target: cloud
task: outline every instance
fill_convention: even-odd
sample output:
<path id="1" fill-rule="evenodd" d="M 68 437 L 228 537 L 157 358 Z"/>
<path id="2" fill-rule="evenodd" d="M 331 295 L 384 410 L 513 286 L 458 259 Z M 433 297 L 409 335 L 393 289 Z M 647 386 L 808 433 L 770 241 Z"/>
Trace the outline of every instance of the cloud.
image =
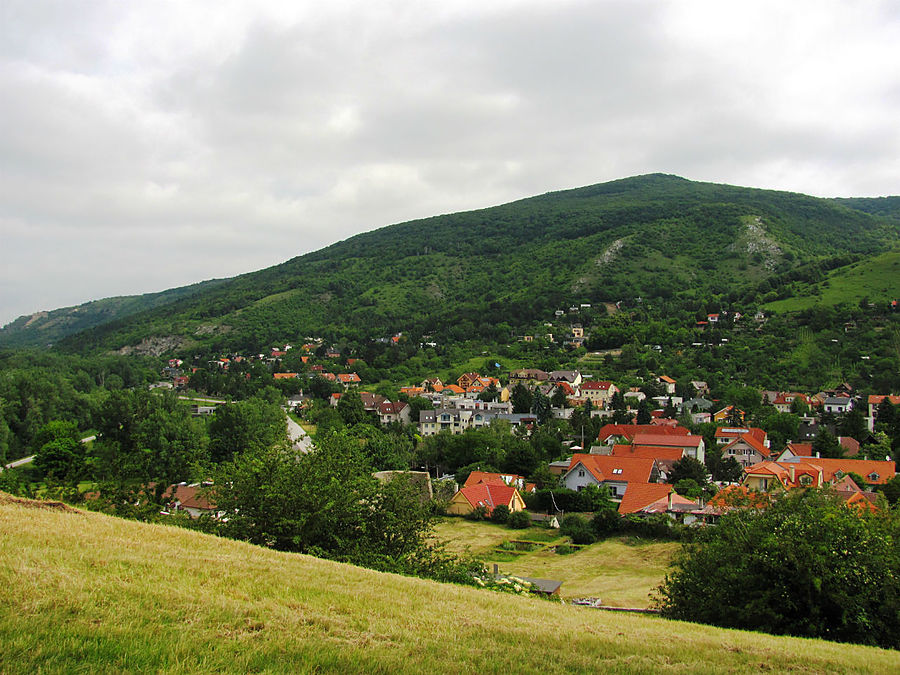
<path id="1" fill-rule="evenodd" d="M 900 63 L 894 58 L 900 32 L 898 10 L 889 2 L 851 6 L 837 2 L 756 3 L 615 1 L 389 2 L 301 2 L 257 6 L 241 2 L 8 2 L 0 9 L 0 172 L 0 228 L 5 266 L 0 273 L 0 323 L 23 314 L 112 295 L 150 291 L 263 268 L 361 231 L 408 219 L 492 205 L 525 196 L 657 170 L 697 179 L 800 191 L 824 196 L 889 194 L 895 190 L 900 160 Z"/>

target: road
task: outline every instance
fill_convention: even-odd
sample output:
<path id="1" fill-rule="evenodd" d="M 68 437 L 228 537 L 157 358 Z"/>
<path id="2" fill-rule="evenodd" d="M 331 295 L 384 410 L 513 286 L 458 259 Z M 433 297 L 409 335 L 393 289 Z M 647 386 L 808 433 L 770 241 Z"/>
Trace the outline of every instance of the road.
<path id="1" fill-rule="evenodd" d="M 16 468 L 31 463 L 35 459 L 36 455 L 31 455 L 14 461 L 7 464 L 3 467 L 0 467 L 0 472 L 5 468 Z M 95 440 L 97 436 L 93 435 L 81 439 L 82 443 L 90 442 Z"/>
<path id="2" fill-rule="evenodd" d="M 302 427 L 298 424 L 289 416 L 287 416 L 287 425 L 289 438 L 293 443 L 294 448 L 304 453 L 309 452 L 313 447 L 312 440 Z"/>

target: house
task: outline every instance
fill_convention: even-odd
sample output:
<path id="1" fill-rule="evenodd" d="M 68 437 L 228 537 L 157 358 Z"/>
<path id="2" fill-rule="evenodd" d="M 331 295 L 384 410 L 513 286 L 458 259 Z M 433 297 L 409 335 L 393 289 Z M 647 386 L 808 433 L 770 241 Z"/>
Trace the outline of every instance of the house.
<path id="1" fill-rule="evenodd" d="M 381 425 L 387 425 L 393 423 L 409 424 L 410 420 L 410 406 L 404 402 L 393 402 L 385 401 L 380 404 L 378 408 L 379 418 Z"/>
<path id="2" fill-rule="evenodd" d="M 702 436 L 686 435 L 675 433 L 659 433 L 659 430 L 669 427 L 654 427 L 654 433 L 641 433 L 634 435 L 633 444 L 640 446 L 649 446 L 661 448 L 674 448 L 681 449 L 684 457 L 691 457 L 701 462 L 705 461 L 705 443 Z"/>
<path id="3" fill-rule="evenodd" d="M 346 390 L 352 386 L 357 386 L 361 383 L 361 379 L 356 372 L 351 373 L 336 374 L 336 377 L 338 382 L 343 385 Z"/>
<path id="4" fill-rule="evenodd" d="M 458 491 L 451 499 L 447 508 L 448 513 L 456 515 L 465 515 L 480 507 L 484 507 L 489 516 L 496 506 L 503 505 L 508 506 L 510 513 L 526 509 L 525 504 L 518 490 L 514 487 L 506 484 L 502 481 L 491 481 L 465 486 Z"/>
<path id="5" fill-rule="evenodd" d="M 886 484 L 895 474 L 894 462 L 889 461 L 794 457 L 781 462 L 765 461 L 749 467 L 745 471 L 745 477 L 742 484 L 751 489 L 761 491 L 783 490 L 801 487 L 818 487 L 836 484 L 851 472 L 860 476 L 870 485 Z"/>
<path id="6" fill-rule="evenodd" d="M 717 423 L 728 422 L 733 416 L 734 405 L 729 405 L 713 414 L 713 421 Z M 743 410 L 737 409 L 736 414 L 743 424 L 746 418 L 746 414 Z"/>
<path id="7" fill-rule="evenodd" d="M 844 414 L 850 411 L 853 407 L 853 399 L 845 396 L 830 396 L 825 399 L 823 411 L 827 413 L 838 414 Z"/>
<path id="8" fill-rule="evenodd" d="M 726 445 L 735 439 L 747 434 L 751 435 L 768 447 L 767 433 L 763 429 L 754 427 L 720 427 L 716 429 L 715 436 L 717 445 L 723 446 Z"/>
<path id="9" fill-rule="evenodd" d="M 507 474 L 479 471 L 472 471 L 464 484 L 464 487 L 481 483 L 486 483 L 500 481 L 507 485 L 515 486 L 521 492 L 534 492 L 537 486 L 533 483 L 528 483 L 525 477 L 514 474 Z"/>
<path id="10" fill-rule="evenodd" d="M 630 424 L 606 424 L 599 430 L 598 439 L 601 443 L 608 445 L 625 442 L 630 442 L 634 441 L 635 437 L 640 434 L 667 435 L 689 435 L 689 430 L 683 427 L 677 426 L 659 426 L 650 424 L 646 425 Z"/>
<path id="11" fill-rule="evenodd" d="M 273 373 L 273 378 L 277 380 L 286 379 L 295 379 L 299 377 L 299 374 L 295 372 L 280 372 L 278 373 Z"/>
<path id="12" fill-rule="evenodd" d="M 891 405 L 900 406 L 900 396 L 890 395 L 870 395 L 867 400 L 868 406 L 867 426 L 870 432 L 874 430 L 874 424 L 877 418 L 877 407 L 886 399 Z"/>
<path id="13" fill-rule="evenodd" d="M 519 383 L 527 385 L 547 382 L 549 378 L 549 374 L 543 370 L 537 369 L 518 369 L 510 372 L 509 377 L 509 383 L 511 387 Z"/>
<path id="14" fill-rule="evenodd" d="M 469 411 L 463 411 L 456 409 L 443 408 L 435 410 L 422 410 L 419 414 L 419 432 L 422 437 L 427 436 L 434 435 L 442 431 L 448 431 L 453 434 L 461 434 L 468 426 Z"/>
<path id="15" fill-rule="evenodd" d="M 860 476 L 870 485 L 880 485 L 888 483 L 896 474 L 894 461 L 856 459 L 852 458 L 788 458 L 781 464 L 788 466 L 793 463 L 804 461 L 822 467 L 825 482 L 833 483 L 852 472 Z"/>
<path id="16" fill-rule="evenodd" d="M 676 381 L 668 376 L 663 375 L 658 378 L 658 382 L 664 386 L 668 395 L 674 395 L 676 388 Z"/>
<path id="17" fill-rule="evenodd" d="M 568 469 L 561 479 L 561 483 L 567 488 L 573 490 L 581 490 L 587 485 L 606 485 L 614 498 L 621 498 L 627 491 L 628 484 L 634 482 L 645 483 L 659 482 L 659 469 L 655 460 L 651 459 L 585 454 L 575 454 L 571 459 Z"/>
<path id="18" fill-rule="evenodd" d="M 578 396 L 584 399 L 590 400 L 595 407 L 602 408 L 607 407 L 613 397 L 619 390 L 611 381 L 600 381 L 590 380 L 588 381 L 583 381 L 578 389 Z M 566 381 L 560 381 L 559 384 L 570 384 Z"/>
<path id="19" fill-rule="evenodd" d="M 362 401 L 364 410 L 368 412 L 379 412 L 379 409 L 382 403 L 390 402 L 387 398 L 382 395 L 364 391 L 360 391 L 359 395 Z"/>
<path id="20" fill-rule="evenodd" d="M 694 390 L 697 396 L 702 397 L 709 395 L 710 391 L 708 385 L 705 381 L 691 381 L 690 384 Z"/>
<path id="21" fill-rule="evenodd" d="M 197 518 L 203 515 L 217 515 L 216 506 L 203 493 L 204 488 L 210 485 L 181 483 L 170 485 L 162 496 L 169 512 L 185 512 L 192 518 Z"/>
<path id="22" fill-rule="evenodd" d="M 776 395 L 772 403 L 778 412 L 787 413 L 791 412 L 795 400 L 805 403 L 808 407 L 811 406 L 810 397 L 804 394 L 796 392 L 787 392 Z"/>
<path id="23" fill-rule="evenodd" d="M 721 457 L 724 459 L 730 457 L 734 459 L 743 467 L 749 467 L 769 459 L 771 454 L 769 448 L 752 433 L 745 433 L 733 439 L 724 446 Z"/>
<path id="24" fill-rule="evenodd" d="M 457 380 L 457 385 L 463 392 L 470 387 L 481 377 L 478 373 L 471 372 L 462 374 Z"/>
<path id="25" fill-rule="evenodd" d="M 619 457 L 633 457 L 656 460 L 660 472 L 659 480 L 666 481 L 672 473 L 675 462 L 683 458 L 684 454 L 683 448 L 675 447 L 660 447 L 632 444 L 618 444 L 609 448 L 605 446 L 596 446 L 610 451 L 606 453 L 594 453 L 594 448 L 591 449 L 591 454 L 606 454 Z"/>
<path id="26" fill-rule="evenodd" d="M 813 446 L 812 443 L 788 442 L 783 450 L 775 459 L 776 462 L 781 462 L 794 457 L 800 457 L 809 458 L 814 456 Z"/>
<path id="27" fill-rule="evenodd" d="M 557 370 L 558 371 L 553 371 L 548 374 L 548 381 L 552 383 L 565 381 L 575 388 L 579 387 L 582 383 L 582 376 L 579 371 L 575 371 Z"/>
<path id="28" fill-rule="evenodd" d="M 672 485 L 664 483 L 641 483 L 635 482 L 630 485 L 630 488 L 623 497 L 618 508 L 618 513 L 622 515 L 638 512 L 661 499 L 665 499 L 672 493 L 674 489 Z"/>

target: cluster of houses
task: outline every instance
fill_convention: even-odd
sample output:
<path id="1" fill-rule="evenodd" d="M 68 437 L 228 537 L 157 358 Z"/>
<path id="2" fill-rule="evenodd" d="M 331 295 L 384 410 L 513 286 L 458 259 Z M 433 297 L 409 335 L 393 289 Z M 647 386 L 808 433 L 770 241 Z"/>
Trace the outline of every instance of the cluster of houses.
<path id="1" fill-rule="evenodd" d="M 675 493 L 673 485 L 666 483 L 676 461 L 686 457 L 704 461 L 705 440 L 676 425 L 606 424 L 601 430 L 597 443 L 588 452 L 574 453 L 570 458 L 550 464 L 550 471 L 559 476 L 560 486 L 579 491 L 590 485 L 607 488 L 621 515 L 665 513 L 682 523 L 712 522 L 736 504 L 764 505 L 769 497 L 759 497 L 794 489 L 830 486 L 849 503 L 875 508 L 876 494 L 868 489 L 886 483 L 895 476 L 895 462 L 853 458 L 823 458 L 816 456 L 810 443 L 790 443 L 780 452 L 772 451 L 764 430 L 751 427 L 722 427 L 717 431 L 716 441 L 722 448 L 723 457 L 734 457 L 744 469 L 742 482 L 726 486 L 711 501 L 693 500 Z M 451 502 L 450 513 L 463 515 L 482 506 L 489 514 L 496 505 L 503 504 L 513 511 L 525 508 L 522 493 L 536 489 L 521 476 L 473 472 Z"/>

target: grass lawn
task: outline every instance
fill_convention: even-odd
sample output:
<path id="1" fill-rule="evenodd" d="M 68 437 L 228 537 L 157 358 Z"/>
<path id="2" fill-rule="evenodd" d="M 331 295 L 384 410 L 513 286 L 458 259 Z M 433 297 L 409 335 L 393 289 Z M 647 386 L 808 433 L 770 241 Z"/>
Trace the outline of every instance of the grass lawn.
<path id="1" fill-rule="evenodd" d="M 642 541 L 629 537 L 618 537 L 599 542 L 567 555 L 560 555 L 543 547 L 539 550 L 517 554 L 496 551 L 503 543 L 512 540 L 524 540 L 546 542 L 562 542 L 567 540 L 554 531 L 541 528 L 513 530 L 488 522 L 477 522 L 455 517 L 448 517 L 441 520 L 435 528 L 435 537 L 445 543 L 447 550 L 457 553 L 468 553 L 488 563 L 499 563 L 500 572 L 522 576 L 562 580 L 561 596 L 565 598 L 582 597 L 600 597 L 604 604 L 633 607 L 646 607 L 650 605 L 649 594 L 662 582 L 673 554 L 679 547 L 679 543 Z"/>
<path id="2" fill-rule="evenodd" d="M 4 590 L 0 610 L 0 673 L 110 673 L 133 672 L 198 673 L 410 673 L 561 673 L 584 672 L 633 673 L 751 673 L 763 670 L 799 673 L 886 673 L 900 670 L 900 654 L 879 649 L 721 629 L 645 616 L 618 614 L 376 572 L 301 555 L 276 552 L 175 527 L 120 520 L 109 516 L 17 501 L 0 495 L 0 585 Z"/>

